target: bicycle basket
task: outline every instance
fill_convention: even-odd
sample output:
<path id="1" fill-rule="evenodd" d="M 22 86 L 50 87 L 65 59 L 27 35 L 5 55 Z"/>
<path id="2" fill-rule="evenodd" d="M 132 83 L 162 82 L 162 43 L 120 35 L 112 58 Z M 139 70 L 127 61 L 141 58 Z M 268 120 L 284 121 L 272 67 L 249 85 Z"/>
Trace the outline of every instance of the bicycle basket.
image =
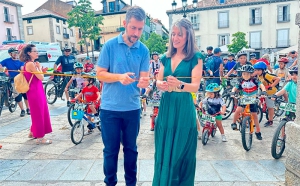
<path id="1" fill-rule="evenodd" d="M 73 110 L 72 113 L 72 119 L 79 120 L 81 120 L 83 118 L 84 112 L 81 110 Z"/>

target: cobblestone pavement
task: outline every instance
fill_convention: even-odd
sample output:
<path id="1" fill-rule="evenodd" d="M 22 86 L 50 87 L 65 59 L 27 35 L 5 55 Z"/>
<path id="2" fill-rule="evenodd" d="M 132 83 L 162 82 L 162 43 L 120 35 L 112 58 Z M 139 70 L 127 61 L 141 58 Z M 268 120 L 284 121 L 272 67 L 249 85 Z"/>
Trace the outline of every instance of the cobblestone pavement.
<path id="1" fill-rule="evenodd" d="M 22 118 L 19 117 L 20 112 L 19 108 L 15 113 L 11 113 L 5 108 L 0 119 L 0 144 L 4 145 L 0 151 L 0 186 L 9 185 L 15 186 L 20 185 L 31 185 L 35 186 L 46 185 L 94 185 L 98 186 L 103 185 L 104 176 L 102 166 L 103 160 L 102 152 L 103 146 L 100 132 L 96 130 L 92 135 L 85 136 L 81 144 L 75 146 L 70 139 L 70 126 L 67 120 L 67 108 L 65 102 L 59 101 L 53 105 L 49 105 L 53 128 L 53 133 L 46 136 L 48 138 L 53 140 L 53 144 L 49 145 L 36 145 L 34 140 L 27 138 L 29 132 L 30 120 L 29 116 Z M 254 139 L 252 149 L 247 152 L 242 148 L 240 132 L 230 130 L 231 117 L 223 123 L 228 142 L 221 142 L 221 136 L 218 132 L 214 138 L 210 138 L 207 145 L 203 146 L 201 142 L 198 143 L 195 185 L 213 185 L 228 186 L 235 185 L 239 186 L 262 185 L 284 185 L 284 181 L 285 165 L 284 167 L 285 155 L 279 160 L 274 160 L 270 153 L 271 139 L 278 122 L 276 120 L 273 127 L 266 128 L 262 127 L 262 132 L 263 140 L 261 141 Z M 138 149 L 139 153 L 138 168 L 138 185 L 146 186 L 151 185 L 151 181 L 153 176 L 154 136 L 150 129 L 150 118 L 151 108 L 149 107 L 146 115 L 141 119 L 141 128 L 138 139 Z M 119 156 L 119 168 L 118 177 L 120 186 L 124 185 L 123 156 L 121 149 Z"/>

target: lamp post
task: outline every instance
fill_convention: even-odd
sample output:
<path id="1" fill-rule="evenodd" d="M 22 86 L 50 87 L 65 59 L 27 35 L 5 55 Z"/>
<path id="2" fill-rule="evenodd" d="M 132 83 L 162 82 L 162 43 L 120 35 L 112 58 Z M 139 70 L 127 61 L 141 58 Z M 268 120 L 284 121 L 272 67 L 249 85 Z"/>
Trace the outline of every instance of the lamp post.
<path id="1" fill-rule="evenodd" d="M 192 12 L 196 11 L 197 6 L 198 2 L 198 0 L 193 0 L 193 3 L 192 8 L 188 8 L 187 0 L 181 0 L 182 2 L 182 10 L 176 10 L 176 8 L 177 4 L 175 0 L 174 0 L 172 4 L 173 13 L 174 12 L 179 14 L 183 13 L 183 17 L 186 18 L 187 16 L 187 12 Z"/>

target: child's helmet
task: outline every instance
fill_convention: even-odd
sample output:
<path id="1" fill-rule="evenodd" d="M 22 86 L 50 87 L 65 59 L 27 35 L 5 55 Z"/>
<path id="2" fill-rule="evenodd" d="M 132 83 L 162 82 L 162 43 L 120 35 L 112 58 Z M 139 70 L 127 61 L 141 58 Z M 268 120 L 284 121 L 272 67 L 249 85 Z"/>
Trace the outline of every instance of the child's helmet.
<path id="1" fill-rule="evenodd" d="M 292 67 L 290 70 L 289 68 L 289 72 L 290 74 L 295 73 L 298 75 L 298 68 L 299 67 L 296 66 Z"/>
<path id="2" fill-rule="evenodd" d="M 277 61 L 279 62 L 288 63 L 289 61 L 290 60 L 286 57 L 282 57 Z"/>
<path id="3" fill-rule="evenodd" d="M 96 76 L 95 78 L 94 74 L 88 73 L 84 73 L 82 74 L 83 78 L 88 78 L 89 84 L 91 84 L 95 83 L 96 79 L 95 80 Z"/>
<path id="4" fill-rule="evenodd" d="M 245 65 L 241 67 L 238 71 L 243 72 L 253 73 L 254 71 L 254 69 L 252 65 Z"/>
<path id="5" fill-rule="evenodd" d="M 251 53 L 250 56 L 251 57 L 256 57 L 256 54 L 255 53 Z"/>
<path id="6" fill-rule="evenodd" d="M 79 68 L 83 68 L 83 65 L 81 63 L 77 62 L 76 62 L 73 67 L 75 68 L 73 69 Z"/>
<path id="7" fill-rule="evenodd" d="M 266 63 L 262 61 L 258 61 L 257 63 L 253 65 L 254 69 L 258 69 L 265 70 L 267 69 L 267 67 Z"/>
<path id="8" fill-rule="evenodd" d="M 210 83 L 206 88 L 206 90 L 204 91 L 209 92 L 217 92 L 221 90 L 220 86 L 216 83 Z"/>
<path id="9" fill-rule="evenodd" d="M 242 50 L 243 51 L 239 51 L 236 56 L 238 58 L 240 58 L 242 56 L 247 56 L 247 52 Z"/>

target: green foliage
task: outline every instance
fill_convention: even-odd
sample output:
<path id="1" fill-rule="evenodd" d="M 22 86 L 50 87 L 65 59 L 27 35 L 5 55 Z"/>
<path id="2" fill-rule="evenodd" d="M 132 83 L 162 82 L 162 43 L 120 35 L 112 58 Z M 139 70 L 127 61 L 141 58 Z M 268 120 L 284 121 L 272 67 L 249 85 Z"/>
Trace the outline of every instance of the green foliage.
<path id="1" fill-rule="evenodd" d="M 166 44 L 168 41 L 169 40 L 164 40 L 161 36 L 155 33 L 151 33 L 151 34 L 148 40 L 145 41 L 144 38 L 142 40 L 142 36 L 140 41 L 144 43 L 148 48 L 150 51 L 150 53 L 155 52 L 159 52 L 157 53 L 162 54 L 166 52 Z"/>
<path id="2" fill-rule="evenodd" d="M 236 53 L 243 49 L 244 47 L 246 48 L 250 48 L 248 47 L 248 43 L 245 39 L 246 34 L 242 32 L 238 32 L 234 34 L 233 35 L 232 44 L 227 45 L 228 49 L 228 51 L 232 53 Z"/>
<path id="3" fill-rule="evenodd" d="M 103 25 L 102 21 L 103 17 L 100 15 L 96 17 L 95 14 L 94 10 L 92 9 L 90 0 L 79 0 L 78 4 L 68 13 L 69 19 L 68 17 L 67 23 L 68 21 L 69 28 L 74 27 L 78 27 L 81 31 L 81 37 L 82 39 L 77 43 L 80 44 L 85 44 L 87 49 L 87 55 L 88 53 L 88 44 L 87 39 L 92 40 L 96 40 L 100 36 L 100 32 L 101 30 L 99 26 L 101 24 Z"/>

